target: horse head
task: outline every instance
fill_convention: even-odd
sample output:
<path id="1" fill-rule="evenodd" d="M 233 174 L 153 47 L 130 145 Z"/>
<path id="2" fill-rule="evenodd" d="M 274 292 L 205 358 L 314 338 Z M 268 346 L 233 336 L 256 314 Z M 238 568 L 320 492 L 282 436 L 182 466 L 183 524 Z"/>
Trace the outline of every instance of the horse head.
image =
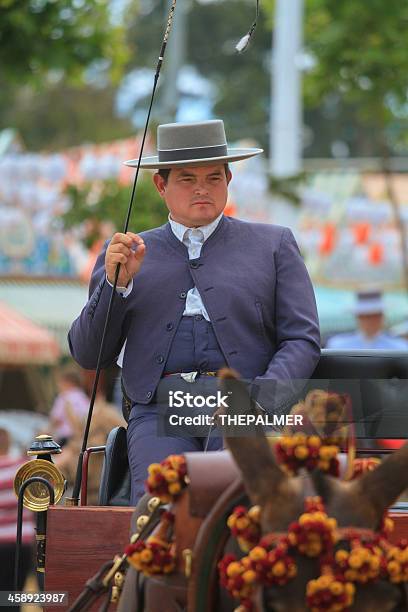
<path id="1" fill-rule="evenodd" d="M 320 495 L 328 516 L 335 518 L 339 528 L 350 527 L 375 531 L 379 529 L 384 513 L 408 485 L 408 443 L 386 459 L 375 469 L 352 481 L 345 481 L 328 475 L 317 469 L 311 473 L 303 472 L 297 476 L 289 476 L 278 464 L 262 426 L 252 428 L 251 435 L 244 436 L 236 435 L 236 430 L 224 429 L 227 445 L 242 474 L 243 481 L 252 502 L 261 507 L 261 533 L 285 533 L 292 522 L 297 520 L 304 510 L 305 497 Z M 299 554 L 296 559 L 297 575 L 284 586 L 269 587 L 265 589 L 263 600 L 266 609 L 278 612 L 307 612 L 305 593 L 307 583 L 320 574 L 317 560 Z M 402 599 L 401 588 L 384 580 L 379 580 L 368 585 L 357 586 L 353 606 L 349 609 L 355 612 L 385 612 L 404 608 L 398 608 Z M 246 387 L 232 370 L 223 370 L 220 375 L 223 392 L 228 394 L 228 414 L 246 414 L 256 411 L 256 404 L 251 401 Z"/>

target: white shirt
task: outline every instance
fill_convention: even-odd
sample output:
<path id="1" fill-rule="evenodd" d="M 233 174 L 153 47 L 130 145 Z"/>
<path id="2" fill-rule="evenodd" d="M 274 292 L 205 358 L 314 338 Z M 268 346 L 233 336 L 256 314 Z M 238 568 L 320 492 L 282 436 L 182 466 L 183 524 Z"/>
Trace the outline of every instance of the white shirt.
<path id="1" fill-rule="evenodd" d="M 196 259 L 200 257 L 202 247 L 204 243 L 215 230 L 220 222 L 222 216 L 222 212 L 214 221 L 207 225 L 196 228 L 189 228 L 171 219 L 169 214 L 169 222 L 174 235 L 187 247 L 188 251 L 189 259 Z M 198 314 L 203 316 L 207 321 L 211 321 L 205 308 L 198 290 L 194 287 L 188 291 L 187 295 L 185 309 L 182 316 L 193 316 Z"/>
<path id="2" fill-rule="evenodd" d="M 204 243 L 216 229 L 224 213 L 222 213 L 213 221 L 207 225 L 196 228 L 189 228 L 175 221 L 169 216 L 169 222 L 174 235 L 187 247 L 188 251 L 189 260 L 196 259 L 200 257 L 202 247 Z M 197 289 L 198 288 L 194 287 L 188 291 L 183 316 L 187 316 L 202 315 L 207 321 L 211 321 Z M 133 288 L 133 280 L 132 278 L 126 289 L 117 289 L 124 299 L 130 295 Z M 126 341 L 125 341 L 117 361 L 118 365 L 122 367 L 123 358 Z M 110 282 L 107 279 L 108 284 L 112 286 Z"/>

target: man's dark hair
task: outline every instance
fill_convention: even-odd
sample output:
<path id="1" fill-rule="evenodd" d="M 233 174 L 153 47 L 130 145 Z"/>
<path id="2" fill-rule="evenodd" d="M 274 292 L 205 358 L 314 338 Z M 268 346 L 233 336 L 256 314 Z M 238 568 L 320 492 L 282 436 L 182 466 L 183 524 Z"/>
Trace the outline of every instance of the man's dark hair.
<path id="1" fill-rule="evenodd" d="M 167 183 L 169 174 L 170 174 L 171 169 L 159 169 L 157 173 L 164 179 L 165 183 Z M 226 176 L 227 176 L 229 171 L 229 167 L 228 163 L 225 163 L 224 166 Z"/>

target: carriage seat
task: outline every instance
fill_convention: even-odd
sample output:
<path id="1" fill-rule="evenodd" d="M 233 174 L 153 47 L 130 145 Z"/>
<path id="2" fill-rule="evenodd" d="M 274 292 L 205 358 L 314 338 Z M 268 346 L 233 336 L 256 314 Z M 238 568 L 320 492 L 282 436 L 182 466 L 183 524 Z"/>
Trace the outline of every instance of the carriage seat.
<path id="1" fill-rule="evenodd" d="M 106 444 L 103 467 L 101 477 L 99 491 L 99 505 L 106 506 L 130 506 L 130 475 L 128 459 L 126 429 L 121 426 L 117 426 L 109 433 Z"/>
<path id="2" fill-rule="evenodd" d="M 377 350 L 359 351 L 323 349 L 319 362 L 302 395 L 309 389 L 320 388 L 336 392 L 350 394 L 353 408 L 353 418 L 356 423 L 356 433 L 361 442 L 361 447 L 366 446 L 363 441 L 381 438 L 408 438 L 408 352 L 384 351 Z M 130 481 L 127 449 L 126 430 L 122 427 L 118 427 L 111 431 L 107 439 L 104 464 L 101 478 L 99 498 L 100 505 L 129 505 L 130 495 Z"/>

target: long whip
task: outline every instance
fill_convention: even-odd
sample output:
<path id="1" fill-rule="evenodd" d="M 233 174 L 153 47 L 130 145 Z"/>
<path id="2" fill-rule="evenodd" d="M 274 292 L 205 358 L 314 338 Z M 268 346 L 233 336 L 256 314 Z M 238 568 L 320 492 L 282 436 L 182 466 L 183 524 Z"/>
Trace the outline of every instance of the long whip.
<path id="1" fill-rule="evenodd" d="M 75 481 L 71 498 L 66 499 L 67 505 L 76 506 L 79 504 L 79 499 L 82 477 L 83 456 L 86 450 L 93 411 L 101 370 L 102 357 L 113 305 L 116 294 L 116 290 L 120 269 L 120 263 L 118 263 L 116 269 L 114 280 L 112 288 L 101 341 L 99 351 L 87 419 L 83 437 L 82 445 L 78 460 Z M 154 81 L 147 115 L 132 189 L 131 195 L 124 226 L 123 233 L 127 233 L 129 225 L 140 167 L 142 157 L 148 129 L 154 98 L 166 48 L 173 20 L 177 0 L 173 0 L 169 12 L 165 31 L 161 47 L 154 77 Z"/>
<path id="2" fill-rule="evenodd" d="M 95 400 L 100 376 L 102 359 L 110 319 L 120 270 L 120 263 L 118 263 L 116 269 L 107 312 L 100 346 L 88 413 L 81 450 L 78 459 L 75 481 L 71 498 L 66 498 L 66 505 L 77 506 L 79 503 L 79 496 L 81 487 L 82 475 L 83 458 L 87 445 Z M 154 77 L 154 81 L 146 120 L 131 195 L 124 226 L 123 233 L 127 233 L 131 215 L 137 182 L 146 138 L 155 94 L 167 44 L 172 25 L 177 0 L 173 0 L 170 8 Z M 246 50 L 256 28 L 259 11 L 259 0 L 256 0 L 256 12 L 255 19 L 249 31 L 239 42 L 236 47 L 236 50 L 241 53 Z M 205 446 L 207 450 L 211 428 L 207 438 Z"/>

